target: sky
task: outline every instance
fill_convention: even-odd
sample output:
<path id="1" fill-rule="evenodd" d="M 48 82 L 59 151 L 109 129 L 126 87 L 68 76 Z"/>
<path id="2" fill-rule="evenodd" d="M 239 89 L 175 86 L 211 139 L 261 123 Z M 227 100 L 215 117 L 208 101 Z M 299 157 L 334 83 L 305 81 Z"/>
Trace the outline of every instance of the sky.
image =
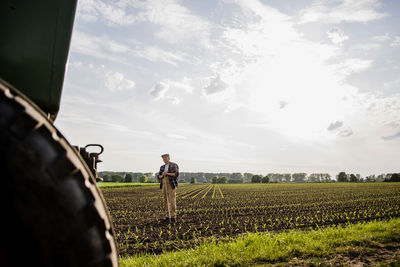
<path id="1" fill-rule="evenodd" d="M 262 174 L 303 172 L 336 174 L 341 171 L 364 175 L 400 172 L 400 27 L 400 1 L 393 0 L 201 0 L 80 0 L 77 9 L 60 110 L 56 124 L 72 144 L 83 146 L 89 143 L 101 143 L 105 148 L 99 170 L 156 172 L 162 163 L 160 154 L 171 153 L 171 160 L 178 163 L 182 172 L 249 172 Z"/>

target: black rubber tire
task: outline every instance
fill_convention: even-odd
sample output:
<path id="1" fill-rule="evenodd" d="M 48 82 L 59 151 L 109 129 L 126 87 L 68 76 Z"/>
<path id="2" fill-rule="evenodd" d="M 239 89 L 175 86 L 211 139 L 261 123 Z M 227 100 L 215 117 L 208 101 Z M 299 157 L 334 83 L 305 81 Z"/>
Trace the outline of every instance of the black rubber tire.
<path id="1" fill-rule="evenodd" d="M 118 266 L 118 255 L 112 223 L 102 195 L 90 171 L 76 150 L 72 147 L 41 110 L 28 99 L 5 82 L 0 80 L 0 171 L 1 175 L 0 192 L 1 205 L 0 232 L 0 266 Z"/>

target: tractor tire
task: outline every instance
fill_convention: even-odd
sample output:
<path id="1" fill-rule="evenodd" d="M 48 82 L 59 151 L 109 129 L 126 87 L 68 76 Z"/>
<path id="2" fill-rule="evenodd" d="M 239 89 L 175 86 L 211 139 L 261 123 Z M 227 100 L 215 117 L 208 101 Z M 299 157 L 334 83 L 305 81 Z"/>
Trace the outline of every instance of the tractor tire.
<path id="1" fill-rule="evenodd" d="M 118 266 L 118 255 L 112 223 L 102 195 L 93 176 L 81 157 L 40 109 L 36 105 L 7 83 L 0 79 L 0 171 L 1 175 L 0 194 L 1 203 L 0 246 L 0 266 Z"/>

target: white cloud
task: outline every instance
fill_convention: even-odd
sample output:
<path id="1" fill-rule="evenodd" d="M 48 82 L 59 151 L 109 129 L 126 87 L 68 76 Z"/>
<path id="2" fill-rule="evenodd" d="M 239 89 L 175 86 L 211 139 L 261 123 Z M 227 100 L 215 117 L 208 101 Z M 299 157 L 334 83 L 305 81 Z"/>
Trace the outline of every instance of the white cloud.
<path id="1" fill-rule="evenodd" d="M 218 74 L 214 77 L 209 78 L 207 84 L 203 87 L 204 91 L 207 95 L 217 93 L 223 91 L 228 87 L 227 83 L 226 83 L 221 79 L 220 74 Z"/>
<path id="2" fill-rule="evenodd" d="M 354 104 L 359 94 L 357 88 L 346 83 L 346 79 L 352 74 L 364 71 L 371 67 L 373 63 L 371 59 L 347 58 L 339 46 L 308 41 L 295 27 L 295 22 L 286 15 L 258 1 L 241 1 L 236 2 L 241 8 L 244 15 L 231 26 L 227 26 L 222 35 L 223 52 L 219 58 L 220 62 L 209 66 L 216 75 L 208 79 L 203 91 L 212 102 L 221 103 L 228 110 L 235 111 L 239 107 L 255 113 L 257 118 L 262 119 L 262 124 L 256 119 L 247 122 L 272 130 L 296 140 L 326 140 L 336 137 L 325 130 L 327 126 L 332 121 L 343 120 L 348 116 L 357 112 L 358 107 Z M 335 43 L 343 42 L 347 37 L 338 29 L 330 32 Z M 282 108 L 279 104 L 282 100 L 291 104 Z M 351 135 L 347 132 L 343 132 L 340 136 Z"/>
<path id="3" fill-rule="evenodd" d="M 134 88 L 135 86 L 135 82 L 126 78 L 125 78 L 123 74 L 118 72 L 111 72 L 111 71 L 106 73 L 105 78 L 105 87 L 111 91 L 112 92 L 122 91 Z"/>
<path id="4" fill-rule="evenodd" d="M 174 139 L 182 139 L 180 140 L 184 139 L 187 139 L 187 137 L 183 135 L 177 134 L 167 134 L 168 137 Z"/>
<path id="5" fill-rule="evenodd" d="M 337 121 L 335 122 L 330 124 L 327 129 L 328 131 L 332 131 L 339 128 L 343 126 L 343 121 Z"/>
<path id="6" fill-rule="evenodd" d="M 385 125 L 388 126 L 389 126 L 393 128 L 397 128 L 400 127 L 400 120 L 397 122 L 394 121 L 387 124 Z"/>
<path id="7" fill-rule="evenodd" d="M 191 78 L 185 77 L 180 81 L 166 81 L 173 90 L 174 88 L 182 90 L 188 93 L 193 93 L 194 88 L 192 87 L 191 82 L 193 80 L 189 79 Z"/>
<path id="8" fill-rule="evenodd" d="M 188 9 L 180 4 L 175 0 L 147 0 L 139 16 L 144 20 L 159 26 L 159 29 L 154 33 L 157 37 L 173 44 L 177 44 L 189 40 L 202 43 L 207 46 L 210 46 L 209 39 L 209 32 L 210 24 L 204 19 L 195 15 Z"/>
<path id="9" fill-rule="evenodd" d="M 96 9 L 96 0 L 82 0 L 78 2 L 78 4 L 76 13 L 76 17 L 79 19 L 81 19 L 87 22 L 96 22 L 98 19 L 98 15 L 99 15 Z"/>
<path id="10" fill-rule="evenodd" d="M 182 93 L 193 93 L 193 88 L 190 83 L 191 83 L 191 79 L 185 77 L 180 81 L 176 81 L 166 80 L 158 82 L 150 89 L 150 94 L 154 100 L 160 100 L 164 99 L 174 104 L 179 104 L 182 99 Z"/>
<path id="11" fill-rule="evenodd" d="M 326 23 L 357 22 L 363 22 L 363 23 L 380 19 L 387 15 L 384 13 L 380 13 L 377 9 L 380 5 L 379 0 L 339 0 L 335 1 L 325 0 L 318 0 L 313 3 L 310 7 L 301 10 L 299 23 L 321 22 Z"/>
<path id="12" fill-rule="evenodd" d="M 397 138 L 400 138 L 400 132 L 398 132 L 393 135 L 386 136 L 382 136 L 381 139 L 385 141 L 390 141 Z"/>
<path id="13" fill-rule="evenodd" d="M 156 46 L 150 46 L 142 48 L 131 48 L 129 45 L 121 43 L 111 39 L 105 35 L 99 37 L 81 31 L 75 30 L 73 34 L 71 46 L 71 52 L 79 53 L 85 55 L 96 57 L 100 59 L 104 59 L 115 62 L 125 64 L 132 64 L 128 59 L 130 57 L 138 57 L 154 62 L 164 62 L 176 66 L 181 62 L 196 64 L 197 60 L 181 52 L 174 52 L 168 51 Z"/>
<path id="14" fill-rule="evenodd" d="M 355 58 L 350 58 L 336 64 L 332 65 L 336 70 L 337 73 L 342 75 L 344 77 L 354 73 L 358 73 L 364 71 L 368 69 L 372 66 L 373 62 L 372 60 L 366 60 Z"/>
<path id="15" fill-rule="evenodd" d="M 340 133 L 339 131 L 337 135 L 340 137 L 348 137 L 352 135 L 353 135 L 353 131 L 350 129 L 343 129 L 345 130 L 341 130 Z"/>
<path id="16" fill-rule="evenodd" d="M 78 0 L 77 14 L 77 18 L 83 20 L 87 22 L 95 22 L 100 19 L 104 20 L 107 25 L 114 26 L 118 25 L 123 26 L 130 25 L 135 22 L 135 16 L 132 14 L 128 14 L 127 9 L 127 1 L 122 0 L 118 1 L 114 1 L 110 3 L 100 0 Z"/>
<path id="17" fill-rule="evenodd" d="M 166 83 L 162 82 L 157 82 L 150 90 L 150 95 L 156 100 L 158 100 L 164 97 L 166 92 L 168 91 L 169 87 L 170 86 Z"/>
<path id="18" fill-rule="evenodd" d="M 400 46 L 400 36 L 396 36 L 391 44 L 391 46 Z"/>
<path id="19" fill-rule="evenodd" d="M 369 119 L 368 120 L 371 125 L 376 127 L 377 125 L 381 127 L 388 126 L 392 126 L 400 124 L 400 94 L 396 94 L 384 97 L 380 96 L 370 96 L 364 101 L 366 106 L 368 107 L 365 113 L 365 117 Z"/>
<path id="20" fill-rule="evenodd" d="M 379 43 L 362 43 L 360 44 L 354 45 L 351 47 L 352 49 L 368 51 L 371 50 L 380 48 L 383 46 Z"/>
<path id="21" fill-rule="evenodd" d="M 108 121 L 102 116 L 96 118 L 95 116 L 90 117 L 86 116 L 82 116 L 82 114 L 72 111 L 67 114 L 63 115 L 62 119 L 62 123 L 66 122 L 75 124 L 79 125 L 79 129 L 86 128 L 95 128 L 96 132 L 99 128 L 104 131 L 117 132 L 118 135 L 121 135 L 121 133 L 126 133 L 133 134 L 137 136 L 146 136 L 148 137 L 156 135 L 154 132 L 141 130 L 132 129 L 128 126 L 123 124 Z"/>
<path id="22" fill-rule="evenodd" d="M 75 30 L 72 35 L 71 48 L 71 52 L 79 53 L 84 55 L 88 55 L 97 58 L 120 63 L 126 63 L 126 56 L 122 56 L 120 52 L 128 50 L 129 48 L 123 45 L 111 40 L 106 36 L 101 36 L 101 37 L 88 34 L 78 30 Z"/>
<path id="23" fill-rule="evenodd" d="M 95 22 L 100 19 L 104 21 L 107 25 L 112 26 L 118 25 L 125 26 L 140 22 L 149 22 L 158 26 L 154 33 L 156 37 L 173 44 L 177 44 L 186 41 L 200 42 L 205 46 L 210 47 L 209 36 L 210 23 L 205 19 L 194 14 L 187 8 L 180 4 L 178 0 L 154 0 L 138 1 L 134 0 L 128 1 L 124 0 L 114 1 L 111 3 L 101 0 L 84 0 L 79 1 L 77 17 L 87 22 Z"/>
<path id="24" fill-rule="evenodd" d="M 190 57 L 185 54 L 181 52 L 174 53 L 172 52 L 166 51 L 158 47 L 154 46 L 148 46 L 150 47 L 146 47 L 142 50 L 138 50 L 133 52 L 134 56 L 138 56 L 154 62 L 160 61 L 163 62 L 176 66 L 178 62 L 193 62 L 193 61 Z"/>
<path id="25" fill-rule="evenodd" d="M 400 91 L 400 79 L 397 79 L 393 80 L 389 80 L 383 83 L 385 89 L 391 90 L 395 90 Z"/>
<path id="26" fill-rule="evenodd" d="M 281 101 L 279 103 L 279 108 L 282 109 L 286 107 L 288 103 L 289 102 Z"/>
<path id="27" fill-rule="evenodd" d="M 102 64 L 100 65 L 92 63 L 84 63 L 79 61 L 75 62 L 71 65 L 75 70 L 73 71 L 80 76 L 84 81 L 88 77 L 95 82 L 97 86 L 102 85 L 112 93 L 129 90 L 135 88 L 136 85 L 135 82 L 120 72 L 111 70 L 106 66 Z M 90 104 L 87 101 L 85 104 L 86 105 Z"/>
<path id="28" fill-rule="evenodd" d="M 79 67 L 83 65 L 83 62 L 81 61 L 68 61 L 67 65 L 67 69 L 69 67 Z"/>
<path id="29" fill-rule="evenodd" d="M 384 35 L 380 35 L 374 36 L 372 38 L 373 40 L 379 42 L 383 42 L 391 40 L 391 38 L 389 34 L 390 33 L 385 33 Z"/>
<path id="30" fill-rule="evenodd" d="M 327 34 L 329 38 L 334 44 L 338 45 L 342 45 L 342 43 L 346 40 L 350 38 L 339 28 L 337 27 L 333 27 L 335 28 L 331 28 L 327 33 Z"/>
<path id="31" fill-rule="evenodd" d="M 166 99 L 169 100 L 172 104 L 177 105 L 177 104 L 181 103 L 181 99 L 177 97 L 171 96 L 167 96 Z"/>
<path id="32" fill-rule="evenodd" d="M 133 14 L 127 14 L 126 9 L 122 8 L 102 2 L 99 1 L 97 4 L 97 10 L 102 13 L 103 16 L 106 21 L 111 25 L 119 25 L 123 26 L 130 25 L 135 21 L 135 18 Z"/>

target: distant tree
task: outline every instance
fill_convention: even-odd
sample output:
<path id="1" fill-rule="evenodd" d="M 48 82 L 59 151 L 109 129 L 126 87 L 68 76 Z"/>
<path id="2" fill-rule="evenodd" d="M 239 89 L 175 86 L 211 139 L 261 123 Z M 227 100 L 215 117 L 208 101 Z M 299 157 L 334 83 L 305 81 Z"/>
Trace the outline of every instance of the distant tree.
<path id="1" fill-rule="evenodd" d="M 139 178 L 139 182 L 142 183 L 146 183 L 148 179 L 148 177 L 144 175 L 141 175 Z"/>
<path id="2" fill-rule="evenodd" d="M 111 175 L 107 174 L 103 176 L 104 183 L 105 182 L 112 182 L 112 180 Z"/>
<path id="3" fill-rule="evenodd" d="M 366 176 L 365 181 L 368 182 L 375 182 L 376 180 L 375 179 L 375 175 L 368 175 L 370 176 Z"/>
<path id="4" fill-rule="evenodd" d="M 197 183 L 197 179 L 194 177 L 192 177 L 190 183 L 192 184 L 196 184 Z"/>
<path id="5" fill-rule="evenodd" d="M 210 182 L 212 182 L 213 173 L 205 173 L 204 175 L 205 181 Z"/>
<path id="6" fill-rule="evenodd" d="M 267 175 L 269 178 L 269 182 L 277 182 L 276 178 L 274 173 L 268 173 Z"/>
<path id="7" fill-rule="evenodd" d="M 291 174 L 272 173 L 268 173 L 267 175 L 269 178 L 270 182 L 276 182 L 280 183 L 284 181 L 283 180 L 285 177 L 285 182 L 290 182 L 291 178 Z"/>
<path id="8" fill-rule="evenodd" d="M 124 179 L 122 175 L 118 174 L 113 174 L 111 177 L 112 182 L 122 182 Z"/>
<path id="9" fill-rule="evenodd" d="M 292 176 L 294 182 L 305 182 L 305 180 L 307 176 L 307 174 L 305 173 L 293 173 Z"/>
<path id="10" fill-rule="evenodd" d="M 247 172 L 243 174 L 245 181 L 248 182 L 250 181 L 253 175 L 252 173 L 247 173 Z"/>
<path id="11" fill-rule="evenodd" d="M 320 182 L 320 174 L 318 173 L 313 173 L 309 175 L 308 178 L 308 182 Z"/>
<path id="12" fill-rule="evenodd" d="M 147 177 L 147 181 L 145 182 L 153 183 L 151 182 L 155 182 L 153 181 L 155 180 L 150 178 L 154 177 L 154 174 L 150 172 L 146 173 L 143 174 Z"/>
<path id="13" fill-rule="evenodd" d="M 212 179 L 212 183 L 215 184 L 218 182 L 218 177 L 216 176 L 215 175 Z"/>
<path id="14" fill-rule="evenodd" d="M 378 175 L 375 179 L 375 181 L 380 182 L 384 181 L 385 177 L 385 174 L 382 174 Z"/>
<path id="15" fill-rule="evenodd" d="M 136 172 L 132 174 L 133 176 L 133 181 L 138 182 L 139 182 L 140 175 L 141 177 L 143 174 L 144 173 Z"/>
<path id="16" fill-rule="evenodd" d="M 275 178 L 276 181 L 280 183 L 284 182 L 283 181 L 284 175 L 279 173 L 275 173 L 277 174 L 274 174 Z"/>
<path id="17" fill-rule="evenodd" d="M 347 176 L 345 172 L 340 172 L 337 177 L 337 181 L 340 182 L 348 182 Z"/>
<path id="18" fill-rule="evenodd" d="M 400 173 L 393 173 L 391 177 L 391 182 L 400 182 Z"/>
<path id="19" fill-rule="evenodd" d="M 398 173 L 393 173 L 389 175 L 390 176 L 383 181 L 387 182 L 400 182 L 400 174 Z"/>
<path id="20" fill-rule="evenodd" d="M 332 180 L 331 179 L 331 175 L 327 173 L 323 173 L 322 176 L 322 181 L 325 182 L 331 182 Z"/>
<path id="21" fill-rule="evenodd" d="M 261 181 L 263 183 L 269 183 L 269 178 L 267 175 L 263 177 Z"/>
<path id="22" fill-rule="evenodd" d="M 125 176 L 125 177 L 124 181 L 128 183 L 131 183 L 133 180 L 133 175 L 129 173 L 128 172 Z"/>
<path id="23" fill-rule="evenodd" d="M 283 174 L 283 176 L 284 180 L 285 178 L 285 182 L 291 182 L 292 175 L 290 173 L 287 173 Z"/>
<path id="24" fill-rule="evenodd" d="M 260 175 L 253 175 L 251 179 L 251 182 L 254 183 L 261 183 L 262 179 L 262 176 Z"/>
<path id="25" fill-rule="evenodd" d="M 221 183 L 222 184 L 227 183 L 228 180 L 227 177 L 223 176 L 221 177 L 220 177 L 217 179 L 217 183 Z"/>
<path id="26" fill-rule="evenodd" d="M 358 180 L 356 175 L 352 174 L 350 174 L 350 178 L 349 181 L 352 182 L 357 182 Z"/>
<path id="27" fill-rule="evenodd" d="M 230 176 L 231 179 L 242 179 L 243 177 L 244 176 L 240 173 L 232 173 Z"/>
<path id="28" fill-rule="evenodd" d="M 400 173 L 393 173 L 391 176 L 390 181 L 393 182 L 400 182 Z"/>

